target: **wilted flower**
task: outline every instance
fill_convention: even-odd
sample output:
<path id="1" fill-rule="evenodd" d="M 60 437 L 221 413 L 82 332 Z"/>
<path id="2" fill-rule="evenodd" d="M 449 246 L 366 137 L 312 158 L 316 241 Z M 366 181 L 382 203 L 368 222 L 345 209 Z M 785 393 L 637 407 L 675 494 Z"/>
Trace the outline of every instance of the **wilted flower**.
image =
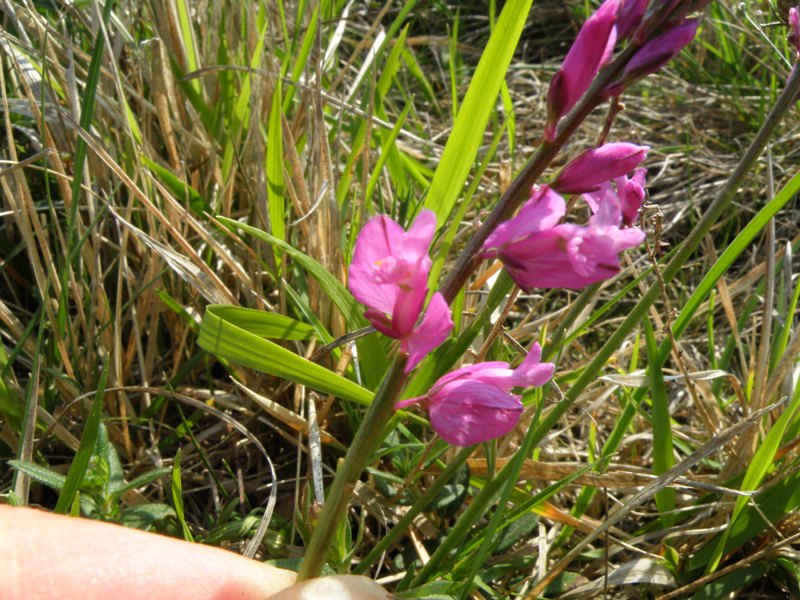
<path id="1" fill-rule="evenodd" d="M 649 147 L 636 145 L 631 143 L 610 143 L 583 152 L 564 167 L 550 186 L 561 193 L 576 194 L 594 191 L 603 183 L 627 174 L 639 165 L 646 158 Z"/>
<path id="2" fill-rule="evenodd" d="M 490 440 L 508 433 L 517 423 L 523 411 L 521 396 L 511 393 L 512 388 L 540 387 L 552 378 L 555 366 L 551 363 L 540 363 L 542 351 L 538 343 L 534 343 L 526 358 L 516 369 L 511 369 L 508 363 L 499 361 L 481 363 L 462 368 L 447 374 L 437 381 L 426 395 L 405 400 L 396 404 L 396 408 L 405 408 L 414 404 L 419 404 L 428 410 L 432 428 L 448 443 L 459 446 L 468 446 Z"/>
<path id="3" fill-rule="evenodd" d="M 600 68 L 610 60 L 617 38 L 615 26 L 618 4 L 619 0 L 606 0 L 599 9 L 585 21 L 566 56 L 561 67 L 551 81 L 547 99 L 548 117 L 545 133 L 547 139 L 552 140 L 555 136 L 555 129 L 559 121 L 577 102 L 589 87 Z"/>
<path id="4" fill-rule="evenodd" d="M 424 316 L 420 321 L 428 293 L 427 280 L 432 262 L 427 252 L 436 230 L 436 219 L 433 211 L 423 210 L 407 233 L 397 223 L 385 216 L 376 216 L 365 225 L 357 239 L 348 278 L 348 286 L 354 297 L 367 307 L 365 314 L 375 328 L 390 337 L 401 340 L 401 349 L 409 354 L 406 372 L 410 371 L 423 357 L 446 339 L 453 325 L 449 307 L 439 292 L 433 295 Z"/>
<path id="5" fill-rule="evenodd" d="M 485 258 L 497 258 L 502 261 L 509 274 L 518 286 L 526 291 L 535 288 L 557 288 L 580 289 L 613 276 L 619 272 L 619 254 L 624 250 L 638 245 L 644 240 L 644 233 L 636 228 L 621 229 L 621 210 L 619 200 L 599 202 L 593 208 L 594 212 L 587 227 L 568 223 L 556 224 L 566 212 L 566 204 L 563 198 L 546 186 L 536 186 L 532 197 L 515 217 L 497 227 L 484 244 L 481 256 Z"/>

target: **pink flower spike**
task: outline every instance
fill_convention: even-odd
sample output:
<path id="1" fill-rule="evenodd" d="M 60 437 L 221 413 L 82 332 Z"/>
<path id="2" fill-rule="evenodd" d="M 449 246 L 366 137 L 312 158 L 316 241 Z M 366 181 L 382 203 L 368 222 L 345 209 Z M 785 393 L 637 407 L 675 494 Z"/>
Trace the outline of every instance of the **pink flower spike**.
<path id="1" fill-rule="evenodd" d="M 699 25 L 699 19 L 687 19 L 677 26 L 661 34 L 645 43 L 633 56 L 625 67 L 619 84 L 613 85 L 614 91 L 608 94 L 617 95 L 617 89 L 626 87 L 644 77 L 657 71 L 676 56 L 680 51 L 694 39 Z"/>
<path id="2" fill-rule="evenodd" d="M 799 58 L 800 56 L 800 7 L 790 7 L 788 16 L 789 24 L 789 29 L 788 40 L 795 48 Z"/>
<path id="3" fill-rule="evenodd" d="M 624 175 L 636 168 L 646 157 L 649 147 L 626 143 L 610 143 L 596 148 L 590 149 L 584 152 L 565 166 L 551 185 L 557 192 L 569 194 L 579 194 L 594 191 L 603 183 Z"/>
<path id="4" fill-rule="evenodd" d="M 560 69 L 552 79 L 548 93 L 548 120 L 545 133 L 548 140 L 554 139 L 557 123 L 577 102 L 589 87 L 600 68 L 610 60 L 617 38 L 615 23 L 619 0 L 606 0 L 599 9 L 584 22 Z"/>
<path id="5" fill-rule="evenodd" d="M 409 356 L 404 372 L 408 373 L 429 353 L 443 342 L 448 336 L 454 325 L 449 307 L 443 296 L 437 291 L 429 303 L 422 321 L 404 338 L 401 347 Z"/>

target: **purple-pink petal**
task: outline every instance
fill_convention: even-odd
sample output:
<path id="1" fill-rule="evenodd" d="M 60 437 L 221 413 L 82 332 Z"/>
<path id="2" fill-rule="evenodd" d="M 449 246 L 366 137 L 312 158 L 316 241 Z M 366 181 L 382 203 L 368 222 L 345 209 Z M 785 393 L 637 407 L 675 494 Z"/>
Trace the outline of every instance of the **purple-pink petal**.
<path id="1" fill-rule="evenodd" d="M 414 327 L 412 331 L 403 337 L 401 347 L 409 356 L 405 370 L 408 373 L 429 353 L 443 342 L 448 336 L 453 327 L 453 322 L 448 304 L 440 293 L 436 292 L 429 303 L 422 321 Z"/>
<path id="2" fill-rule="evenodd" d="M 788 16 L 789 24 L 789 29 L 788 40 L 794 47 L 800 56 L 800 7 L 790 7 Z"/>
<path id="3" fill-rule="evenodd" d="M 620 142 L 606 144 L 597 148 L 592 148 L 585 151 L 565 166 L 552 184 L 553 189 L 561 193 L 580 194 L 596 190 L 601 184 L 626 174 L 634 169 L 646 158 L 649 147 L 630 143 Z"/>
<path id="4" fill-rule="evenodd" d="M 547 139 L 553 139 L 557 122 L 563 116 L 573 107 L 589 87 L 600 68 L 609 61 L 615 45 L 617 37 L 615 26 L 618 0 L 606 0 L 603 4 L 582 26 L 561 67 L 552 80 L 548 93 L 548 123 L 546 129 Z"/>
<path id="5" fill-rule="evenodd" d="M 623 177 L 617 179 L 616 182 L 621 207 L 622 221 L 623 226 L 631 226 L 636 222 L 646 194 L 644 186 L 646 173 L 646 169 L 642 168 L 635 170 L 631 178 Z"/>
<path id="6" fill-rule="evenodd" d="M 380 215 L 369 220 L 359 233 L 348 275 L 348 287 L 356 299 L 363 304 L 385 313 L 391 313 L 395 304 L 397 289 L 395 285 L 382 283 L 377 281 L 382 263 L 389 257 L 397 255 L 404 231 L 399 225 L 387 217 Z"/>
<path id="7" fill-rule="evenodd" d="M 541 363 L 542 349 L 538 342 L 534 342 L 523 362 L 514 370 L 514 387 L 528 388 L 529 387 L 539 387 L 550 381 L 554 373 L 555 367 L 553 363 Z"/>
<path id="8" fill-rule="evenodd" d="M 515 217 L 498 225 L 483 244 L 484 249 L 498 248 L 522 238 L 534 232 L 550 228 L 556 225 L 566 213 L 566 204 L 563 198 L 552 190 L 548 185 L 534 186 L 531 199 L 526 202 Z"/>
<path id="9" fill-rule="evenodd" d="M 623 88 L 640 79 L 658 70 L 677 55 L 682 49 L 694 39 L 699 25 L 699 19 L 687 19 L 677 26 L 661 34 L 647 42 L 635 53 L 624 69 L 620 84 Z"/>
<path id="10" fill-rule="evenodd" d="M 617 35 L 620 40 L 625 39 L 639 26 L 645 13 L 649 0 L 620 0 L 617 16 Z"/>
<path id="11" fill-rule="evenodd" d="M 440 389 L 436 396 L 430 399 L 429 414 L 432 427 L 448 443 L 458 446 L 468 446 L 499 437 L 511 431 L 517 423 L 523 411 L 519 396 L 502 392 L 492 385 L 479 381 L 465 380 L 451 382 Z"/>

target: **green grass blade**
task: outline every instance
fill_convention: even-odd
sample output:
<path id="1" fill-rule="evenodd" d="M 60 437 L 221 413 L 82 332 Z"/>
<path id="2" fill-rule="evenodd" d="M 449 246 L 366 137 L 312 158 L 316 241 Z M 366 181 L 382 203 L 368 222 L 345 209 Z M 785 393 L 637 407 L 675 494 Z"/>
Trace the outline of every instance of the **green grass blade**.
<path id="1" fill-rule="evenodd" d="M 171 492 L 175 511 L 183 533 L 185 540 L 192 542 L 194 541 L 193 537 L 185 519 L 184 505 L 182 495 L 182 487 L 180 463 L 181 457 L 181 448 L 178 449 L 174 459 L 172 470 L 172 475 Z"/>
<path id="2" fill-rule="evenodd" d="M 655 475 L 660 475 L 673 466 L 674 462 L 672 432 L 672 426 L 669 411 L 669 403 L 663 373 L 660 367 L 656 367 L 650 370 L 650 387 L 652 403 L 653 471 Z M 671 488 L 665 488 L 655 493 L 655 499 L 665 527 L 672 526 L 674 515 L 664 514 L 675 509 L 675 490 Z M 652 357 L 657 363 L 658 357 L 658 345 L 650 320 L 644 319 L 644 327 L 648 357 Z"/>
<path id="3" fill-rule="evenodd" d="M 278 79 L 274 91 L 270 113 L 266 157 L 267 163 L 266 168 L 268 191 L 269 222 L 271 233 L 280 240 L 285 240 L 286 216 L 286 207 L 284 194 L 283 151 L 282 116 L 281 104 L 282 90 L 280 80 Z"/>
<path id="4" fill-rule="evenodd" d="M 142 164 L 155 173 L 158 178 L 162 181 L 177 199 L 182 199 L 187 201 L 189 206 L 194 213 L 200 216 L 207 212 L 211 212 L 211 206 L 201 194 L 189 184 L 183 181 L 168 169 L 163 167 L 142 153 L 140 157 Z"/>
<path id="5" fill-rule="evenodd" d="M 371 392 L 337 374 L 243 328 L 237 320 L 239 313 L 230 311 L 230 306 L 212 305 L 207 308 L 201 325 L 198 345 L 205 350 L 233 362 L 337 396 L 343 399 L 362 404 L 369 404 L 372 398 Z M 249 321 L 249 314 L 245 324 Z"/>
<path id="6" fill-rule="evenodd" d="M 222 318 L 255 335 L 265 338 L 288 340 L 308 340 L 315 336 L 315 329 L 308 324 L 296 320 L 281 314 L 248 308 L 223 305 L 215 307 L 215 314 Z"/>
<path id="7" fill-rule="evenodd" d="M 740 489 L 744 491 L 757 491 L 773 462 L 773 460 L 783 438 L 784 433 L 789 425 L 794 419 L 800 406 L 800 389 L 799 387 L 789 405 L 770 429 L 764 439 L 759 445 L 745 473 Z M 717 567 L 725 551 L 726 542 L 733 526 L 750 500 L 747 496 L 738 496 L 729 521 L 729 526 L 724 529 L 721 536 L 707 565 L 706 572 L 713 572 Z"/>
<path id="8" fill-rule="evenodd" d="M 107 355 L 103 367 L 98 385 L 84 429 L 77 453 L 70 466 L 55 508 L 55 512 L 61 514 L 67 514 L 82 483 L 92 455 L 94 451 L 100 425 L 102 413 L 103 402 L 109 367 L 110 355 Z"/>
<path id="9" fill-rule="evenodd" d="M 457 201 L 483 139 L 485 128 L 495 104 L 494 100 L 497 96 L 516 47 L 533 0 L 509 0 L 504 7 L 480 60 L 458 114 L 441 159 L 434 175 L 424 206 L 434 211 L 440 228 L 444 225 Z"/>

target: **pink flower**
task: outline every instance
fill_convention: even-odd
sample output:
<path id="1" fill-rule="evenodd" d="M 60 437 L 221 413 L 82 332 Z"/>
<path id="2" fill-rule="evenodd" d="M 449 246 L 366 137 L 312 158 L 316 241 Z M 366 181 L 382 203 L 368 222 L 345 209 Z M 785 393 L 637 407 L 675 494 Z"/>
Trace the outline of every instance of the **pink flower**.
<path id="1" fill-rule="evenodd" d="M 545 133 L 547 139 L 552 140 L 555 136 L 555 129 L 559 121 L 577 102 L 589 87 L 600 68 L 610 60 L 617 38 L 615 26 L 616 16 L 619 0 L 605 0 L 601 7 L 583 24 L 561 67 L 551 81 L 547 99 L 548 117 Z"/>
<path id="2" fill-rule="evenodd" d="M 637 51 L 626 65 L 619 82 L 611 85 L 603 92 L 608 96 L 617 95 L 625 88 L 642 78 L 657 71 L 676 56 L 682 49 L 694 39 L 699 25 L 699 19 L 687 19 L 676 26 L 648 41 Z"/>
<path id="3" fill-rule="evenodd" d="M 791 7 L 788 14 L 789 22 L 789 33 L 787 37 L 789 42 L 794 46 L 797 52 L 798 56 L 800 56 L 800 9 L 797 7 Z"/>
<path id="4" fill-rule="evenodd" d="M 561 193 L 572 194 L 577 194 L 594 191 L 603 183 L 624 175 L 636 168 L 646 157 L 649 147 L 626 143 L 610 143 L 602 146 L 585 151 L 565 166 L 551 185 L 556 190 Z"/>
<path id="5" fill-rule="evenodd" d="M 644 233 L 636 228 L 620 229 L 621 211 L 619 199 L 599 195 L 588 227 L 567 223 L 554 225 L 566 212 L 565 200 L 546 186 L 534 188 L 532 197 L 514 218 L 498 227 L 483 245 L 482 258 L 500 258 L 515 283 L 525 290 L 536 288 L 558 288 L 579 289 L 611 277 L 619 272 L 619 254 L 624 250 L 638 245 L 644 240 Z"/>
<path id="6" fill-rule="evenodd" d="M 617 35 L 620 40 L 626 39 L 640 24 L 645 13 L 649 0 L 620 0 L 617 16 Z"/>
<path id="7" fill-rule="evenodd" d="M 523 410 L 520 396 L 510 393 L 512 388 L 525 388 L 542 386 L 552 378 L 555 366 L 551 363 L 541 363 L 542 348 L 536 342 L 522 363 L 515 369 L 511 369 L 508 363 L 499 361 L 475 364 L 452 372 L 439 379 L 425 396 L 405 400 L 396 404 L 396 408 L 404 408 L 414 404 L 420 404 L 428 410 L 432 427 L 448 443 L 459 446 L 468 446 L 490 440 L 510 432 L 518 422 Z"/>
<path id="8" fill-rule="evenodd" d="M 602 184 L 598 190 L 584 194 L 583 197 L 590 206 L 594 213 L 598 212 L 601 204 L 608 203 L 618 207 L 619 213 L 614 220 L 624 227 L 634 226 L 645 197 L 644 183 L 647 169 L 641 168 L 635 170 L 631 179 L 624 175 L 614 180 L 616 191 L 609 182 Z"/>
<path id="9" fill-rule="evenodd" d="M 410 371 L 422 358 L 445 340 L 453 326 L 450 310 L 445 300 L 438 292 L 433 295 L 424 316 L 420 321 L 428 293 L 427 280 L 432 262 L 427 252 L 436 230 L 436 219 L 433 211 L 423 210 L 407 233 L 397 223 L 385 216 L 376 216 L 365 225 L 358 237 L 349 271 L 348 286 L 354 297 L 367 307 L 365 314 L 375 328 L 390 337 L 401 340 L 401 350 L 409 354 L 406 372 Z"/>

